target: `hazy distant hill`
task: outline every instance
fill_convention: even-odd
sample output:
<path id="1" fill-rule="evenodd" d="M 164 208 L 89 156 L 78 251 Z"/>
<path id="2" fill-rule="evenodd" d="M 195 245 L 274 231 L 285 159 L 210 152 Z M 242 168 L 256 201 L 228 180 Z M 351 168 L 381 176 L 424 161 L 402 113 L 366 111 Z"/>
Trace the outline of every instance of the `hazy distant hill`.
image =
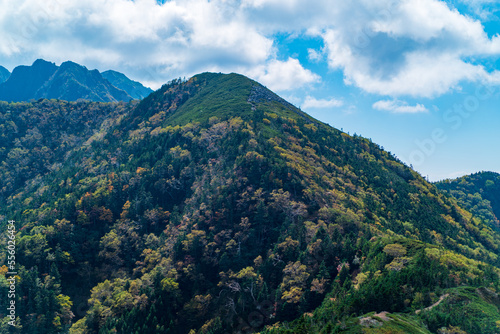
<path id="1" fill-rule="evenodd" d="M 133 99 L 139 99 L 148 95 L 149 90 L 140 84 L 129 79 L 124 75 L 114 71 L 106 74 L 107 79 L 97 70 L 89 70 L 84 66 L 71 62 L 64 62 L 58 67 L 53 63 L 39 59 L 30 66 L 20 66 L 16 67 L 6 81 L 0 84 L 0 100 L 11 102 L 29 101 L 42 98 L 75 101 L 80 99 L 99 102 L 129 101 Z"/>
<path id="2" fill-rule="evenodd" d="M 132 98 L 137 99 L 142 99 L 149 95 L 153 90 L 149 88 L 145 87 L 140 83 L 132 80 L 127 77 L 123 74 L 112 70 L 109 70 L 101 73 L 103 77 L 109 81 L 114 86 L 127 92 Z"/>
<path id="3" fill-rule="evenodd" d="M 10 76 L 10 72 L 5 68 L 2 66 L 0 66 L 0 83 L 2 83 L 6 81 L 9 77 Z"/>
<path id="4" fill-rule="evenodd" d="M 23 334 L 78 333 L 224 334 L 229 333 L 446 333 L 497 334 L 500 321 L 499 233 L 472 214 L 377 144 L 359 136 L 351 136 L 314 119 L 258 83 L 241 75 L 204 73 L 185 81 L 175 79 L 139 102 L 101 103 L 40 100 L 29 103 L 0 103 L 0 204 L 0 231 L 5 230 L 6 219 L 16 219 L 16 269 L 20 278 L 16 287 L 16 308 Z M 0 267 L 0 295 L 6 296 L 10 286 L 4 278 L 8 267 Z M 8 298 L 0 298 L 0 319 L 5 319 Z M 77 78 L 81 70 L 67 63 L 68 71 Z M 5 320 L 0 323 L 0 332 L 11 332 Z M 0 238 L 0 248 L 7 249 L 7 238 Z M 7 253 L 0 253 L 0 261 L 6 259 Z"/>

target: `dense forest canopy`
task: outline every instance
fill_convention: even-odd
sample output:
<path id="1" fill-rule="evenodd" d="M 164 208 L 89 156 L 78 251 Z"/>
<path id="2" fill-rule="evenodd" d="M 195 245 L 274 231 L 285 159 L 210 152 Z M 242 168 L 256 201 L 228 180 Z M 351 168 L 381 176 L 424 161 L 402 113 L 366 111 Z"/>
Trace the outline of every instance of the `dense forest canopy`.
<path id="1" fill-rule="evenodd" d="M 253 332 L 286 333 L 390 332 L 395 333 L 497 333 L 499 329 L 499 257 L 500 238 L 496 225 L 441 191 L 388 152 L 366 138 L 349 135 L 317 121 L 257 83 L 242 76 L 204 73 L 187 80 L 174 80 L 138 103 L 99 103 L 47 100 L 18 104 L 0 104 L 1 147 L 0 188 L 2 222 L 16 220 L 17 256 L 19 281 L 16 292 L 17 333 L 244 333 Z M 1 267 L 0 293 L 7 294 L 6 267 Z M 3 331 L 11 330 L 6 316 L 0 326 Z M 0 313 L 7 308 L 5 299 L 0 299 Z"/>

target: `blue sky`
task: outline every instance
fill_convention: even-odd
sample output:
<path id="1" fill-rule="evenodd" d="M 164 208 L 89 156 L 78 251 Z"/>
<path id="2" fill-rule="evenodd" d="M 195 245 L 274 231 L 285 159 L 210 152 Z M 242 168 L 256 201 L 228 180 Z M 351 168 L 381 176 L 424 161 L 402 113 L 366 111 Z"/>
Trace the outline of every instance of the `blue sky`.
<path id="1" fill-rule="evenodd" d="M 500 49 L 500 6 L 494 0 L 350 0 L 193 0 L 171 1 L 141 0 L 92 0 L 84 1 L 46 0 L 0 0 L 0 64 L 11 70 L 17 65 L 30 64 L 39 57 L 59 64 L 68 59 L 98 70 L 115 69 L 155 89 L 171 79 L 208 71 L 242 73 L 262 83 L 315 117 L 337 128 L 370 138 L 433 181 L 483 170 L 500 171 L 499 143 Z"/>

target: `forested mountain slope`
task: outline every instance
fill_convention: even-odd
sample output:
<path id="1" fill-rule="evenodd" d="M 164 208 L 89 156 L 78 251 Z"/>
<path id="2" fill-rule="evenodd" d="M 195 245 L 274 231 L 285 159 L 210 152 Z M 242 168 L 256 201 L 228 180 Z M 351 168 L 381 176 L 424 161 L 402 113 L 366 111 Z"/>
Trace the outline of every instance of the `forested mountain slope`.
<path id="1" fill-rule="evenodd" d="M 500 174 L 492 172 L 482 172 L 468 175 L 452 180 L 444 180 L 435 184 L 441 190 L 456 198 L 460 205 L 468 210 L 498 231 L 500 230 Z"/>
<path id="2" fill-rule="evenodd" d="M 175 80 L 136 104 L 80 104 L 50 101 L 2 105 L 0 118 L 8 145 L 2 143 L 5 160 L 1 173 L 10 177 L 2 187 L 5 204 L 0 207 L 2 220 L 13 219 L 17 222 L 18 297 L 20 333 L 223 333 L 262 331 L 295 333 L 322 332 L 423 332 L 462 329 L 470 333 L 497 333 L 500 237 L 489 225 L 482 222 L 389 153 L 365 138 L 353 137 L 317 121 L 257 83 L 242 76 L 204 73 L 185 81 Z M 71 130 L 42 128 L 21 116 L 24 112 L 42 119 L 53 117 L 75 123 Z M 52 152 L 40 159 L 28 159 L 28 152 Z M 373 312 L 390 312 L 386 318 L 371 319 Z M 77 137 L 65 148 L 59 145 L 69 136 Z M 1 293 L 6 293 L 7 285 L 0 278 Z M 456 316 L 465 306 L 469 316 Z M 28 171 L 15 176 L 18 165 Z M 34 136 L 43 138 L 43 145 L 30 139 Z M 5 301 L 0 298 L 0 310 L 5 310 Z"/>
<path id="3" fill-rule="evenodd" d="M 58 170 L 62 165 L 70 163 L 68 152 L 86 147 L 96 138 L 103 135 L 112 122 L 132 108 L 134 104 L 109 104 L 89 102 L 69 102 L 61 101 L 41 100 L 33 103 L 8 103 L 0 102 L 0 198 L 3 202 L 16 191 L 20 191 L 25 183 L 40 182 L 48 182 L 42 177 L 50 171 Z"/>

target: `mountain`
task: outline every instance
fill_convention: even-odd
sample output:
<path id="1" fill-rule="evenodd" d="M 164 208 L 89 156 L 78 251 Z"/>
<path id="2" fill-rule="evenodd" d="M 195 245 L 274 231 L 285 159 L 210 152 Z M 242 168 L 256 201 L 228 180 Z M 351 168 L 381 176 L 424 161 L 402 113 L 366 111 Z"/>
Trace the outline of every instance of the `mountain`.
<path id="1" fill-rule="evenodd" d="M 4 82 L 0 84 L 0 100 L 12 102 L 19 102 L 42 98 L 51 99 L 59 99 L 71 101 L 75 101 L 80 99 L 101 102 L 131 101 L 132 97 L 127 92 L 114 86 L 107 80 L 96 70 L 89 71 L 86 67 L 80 65 L 73 62 L 65 62 L 58 66 L 52 63 L 40 59 L 34 62 L 32 66 L 19 66 L 14 69 L 10 77 Z M 137 94 L 134 89 L 133 94 Z"/>
<path id="2" fill-rule="evenodd" d="M 85 67 L 73 62 L 64 62 L 53 75 L 35 94 L 35 99 L 44 98 L 52 98 L 70 101 L 75 101 L 79 99 L 101 102 L 124 101 L 128 101 L 132 98 L 126 92 L 115 87 L 102 77 L 98 70 L 94 70 L 90 71 Z"/>
<path id="3" fill-rule="evenodd" d="M 461 206 L 473 213 L 476 217 L 481 218 L 484 222 L 493 227 L 500 232 L 500 174 L 493 172 L 482 172 L 468 175 L 452 180 L 445 180 L 436 183 L 436 186 L 441 190 L 454 197 Z"/>
<path id="4" fill-rule="evenodd" d="M 6 81 L 9 77 L 10 76 L 10 72 L 5 68 L 1 66 L 0 67 L 0 83 L 2 83 Z"/>
<path id="5" fill-rule="evenodd" d="M 17 280 L 15 302 L 22 333 L 226 333 L 256 332 L 275 333 L 497 333 L 500 320 L 499 233 L 378 145 L 365 138 L 349 135 L 314 119 L 258 83 L 238 74 L 203 73 L 184 81 L 174 80 L 142 100 L 125 103 L 72 102 L 48 100 L 17 104 L 0 103 L 0 187 L 2 226 L 6 231 L 7 220 L 15 220 Z M 6 321 L 7 298 L 0 298 L 0 329 L 10 328 Z M 8 294 L 7 266 L 0 268 L 0 293 Z"/>
<path id="6" fill-rule="evenodd" d="M 39 59 L 34 62 L 32 66 L 19 66 L 15 68 L 9 78 L 4 83 L 0 84 L 0 100 L 16 102 L 24 101 L 28 101 L 35 98 L 37 92 L 44 83 L 48 81 L 57 70 L 57 66 L 55 64 Z"/>
<path id="7" fill-rule="evenodd" d="M 122 90 L 127 92 L 132 98 L 137 99 L 143 99 L 154 91 L 149 88 L 145 87 L 140 83 L 132 80 L 127 77 L 123 74 L 119 72 L 109 70 L 101 73 L 103 77 L 109 81 L 112 85 Z"/>

